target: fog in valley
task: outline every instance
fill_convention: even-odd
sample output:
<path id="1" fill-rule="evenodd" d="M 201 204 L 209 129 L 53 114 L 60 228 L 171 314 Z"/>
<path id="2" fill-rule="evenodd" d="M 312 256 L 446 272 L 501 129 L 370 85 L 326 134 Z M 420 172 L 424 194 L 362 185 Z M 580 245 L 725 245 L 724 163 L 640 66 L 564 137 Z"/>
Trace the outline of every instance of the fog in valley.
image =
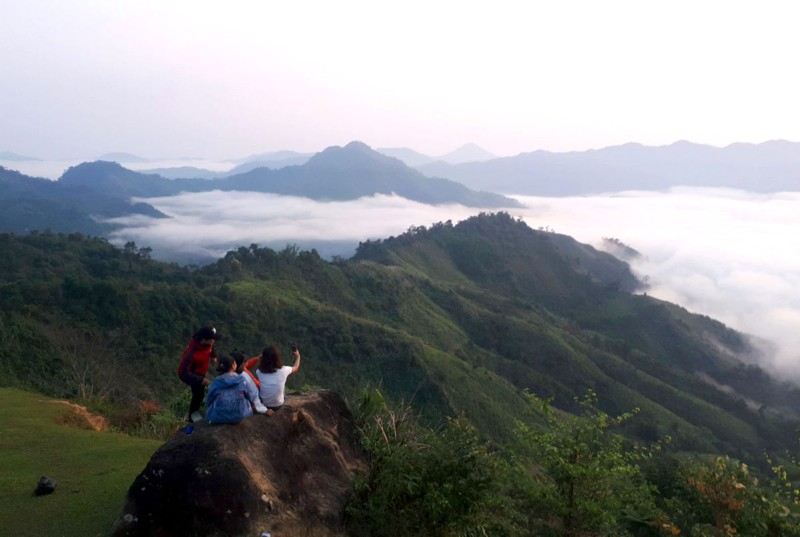
<path id="1" fill-rule="evenodd" d="M 800 283 L 800 224 L 795 215 L 800 212 L 800 193 L 757 195 L 735 190 L 678 188 L 665 192 L 626 192 L 596 196 L 561 198 L 517 197 L 527 208 L 511 210 L 511 215 L 522 217 L 533 229 L 544 228 L 572 236 L 581 241 L 602 247 L 604 237 L 616 238 L 643 254 L 631 264 L 635 272 L 649 282 L 648 294 L 679 304 L 692 311 L 716 318 L 737 329 L 774 343 L 766 366 L 800 380 L 796 349 L 800 348 L 800 300 L 794 291 Z M 207 261 L 241 245 L 257 244 L 280 249 L 288 244 L 317 249 L 324 257 L 352 255 L 359 241 L 390 237 L 414 226 L 449 220 L 457 222 L 479 211 L 457 205 L 431 207 L 395 196 L 377 196 L 344 202 L 325 202 L 267 194 L 217 191 L 145 200 L 172 218 L 162 219 L 135 217 L 114 220 L 125 226 L 112 236 L 118 245 L 128 241 L 153 248 L 156 257 Z"/>

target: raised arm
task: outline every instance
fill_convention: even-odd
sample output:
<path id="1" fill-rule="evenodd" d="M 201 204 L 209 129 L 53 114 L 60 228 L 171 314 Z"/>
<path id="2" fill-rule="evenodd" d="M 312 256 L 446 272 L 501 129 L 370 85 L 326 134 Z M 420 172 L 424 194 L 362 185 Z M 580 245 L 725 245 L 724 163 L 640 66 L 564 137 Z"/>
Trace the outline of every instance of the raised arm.
<path id="1" fill-rule="evenodd" d="M 292 367 L 292 373 L 296 373 L 299 369 L 300 368 L 301 358 L 300 354 L 298 350 L 295 350 L 291 353 L 293 354 L 295 358 L 295 362 Z"/>

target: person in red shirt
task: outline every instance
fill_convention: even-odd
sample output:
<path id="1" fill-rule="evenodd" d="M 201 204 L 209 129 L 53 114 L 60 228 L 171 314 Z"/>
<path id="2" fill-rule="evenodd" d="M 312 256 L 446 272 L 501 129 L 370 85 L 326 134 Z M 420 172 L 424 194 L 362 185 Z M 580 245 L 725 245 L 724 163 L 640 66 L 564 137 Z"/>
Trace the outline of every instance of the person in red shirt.
<path id="1" fill-rule="evenodd" d="M 190 403 L 188 421 L 194 422 L 202 420 L 202 415 L 199 411 L 205 395 L 205 388 L 210 382 L 206 377 L 210 363 L 216 364 L 217 359 L 214 344 L 221 336 L 213 326 L 203 326 L 193 335 L 182 356 L 178 370 L 178 377 L 191 388 L 192 398 Z"/>

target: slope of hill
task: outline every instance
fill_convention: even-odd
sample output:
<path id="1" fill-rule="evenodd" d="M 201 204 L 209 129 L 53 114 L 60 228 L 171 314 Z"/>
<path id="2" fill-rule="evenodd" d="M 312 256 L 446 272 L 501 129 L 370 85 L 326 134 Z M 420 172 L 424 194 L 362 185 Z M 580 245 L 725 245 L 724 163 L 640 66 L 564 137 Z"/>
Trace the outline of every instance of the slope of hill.
<path id="1" fill-rule="evenodd" d="M 75 427 L 68 407 L 41 395 L 0 387 L 0 492 L 3 507 L 0 511 L 0 526 L 3 535 L 26 537 L 49 535 L 76 537 L 107 535 L 119 511 L 120 502 L 131 482 L 161 442 L 132 437 L 108 431 L 98 432 Z M 50 496 L 36 497 L 32 494 L 38 478 L 43 474 L 55 478 L 58 484 L 55 492 Z"/>
<path id="2" fill-rule="evenodd" d="M 436 160 L 455 165 L 463 163 L 484 161 L 496 158 L 496 156 L 477 145 L 473 143 L 467 143 L 447 154 L 437 157 Z"/>
<path id="3" fill-rule="evenodd" d="M 145 163 L 151 160 L 131 153 L 123 152 L 110 152 L 112 153 L 107 153 L 97 158 L 97 160 L 102 161 L 110 161 L 126 163 Z"/>
<path id="4" fill-rule="evenodd" d="M 399 148 L 380 148 L 375 151 L 380 153 L 397 159 L 402 161 L 409 166 L 416 168 L 428 165 L 440 165 L 444 166 L 472 162 L 483 161 L 496 158 L 496 156 L 473 143 L 468 143 L 446 154 L 439 156 L 429 156 L 405 147 Z"/>
<path id="5" fill-rule="evenodd" d="M 101 222 L 95 216 L 107 218 L 131 214 L 140 214 L 156 217 L 165 216 L 148 204 L 140 203 L 132 204 L 124 193 L 109 194 L 86 185 L 56 182 L 45 179 L 34 178 L 0 167 L 0 200 L 5 208 L 0 215 L 0 230 L 21 233 L 36 230 L 48 229 L 59 232 L 76 232 L 93 235 L 104 235 L 115 227 Z"/>
<path id="6" fill-rule="evenodd" d="M 396 159 L 382 155 L 360 142 L 352 142 L 344 147 L 330 147 L 313 157 L 306 164 L 274 170 L 261 168 L 227 178 L 227 189 L 263 191 L 321 199 L 337 200 L 352 199 L 377 194 L 389 194 L 393 192 L 405 198 L 429 204 L 458 203 L 473 207 L 515 207 L 520 205 L 515 200 L 486 192 L 472 191 L 453 181 L 435 178 L 428 178 Z"/>
<path id="7" fill-rule="evenodd" d="M 156 168 L 140 170 L 139 173 L 151 175 L 158 175 L 164 178 L 169 179 L 191 178 L 196 179 L 216 179 L 224 176 L 226 172 L 218 172 L 202 168 L 191 166 L 178 166 L 180 167 L 162 168 Z"/>
<path id="8" fill-rule="evenodd" d="M 297 166 L 305 164 L 313 155 L 303 155 L 299 156 L 275 160 L 249 160 L 236 166 L 223 175 L 230 176 L 245 173 L 258 168 L 267 168 L 275 170 L 289 166 Z"/>
<path id="9" fill-rule="evenodd" d="M 144 174 L 127 169 L 115 162 L 102 161 L 88 162 L 71 167 L 59 178 L 58 183 L 63 186 L 75 188 L 79 187 L 113 196 L 128 198 L 136 196 L 147 196 L 154 197 L 174 194 L 178 191 L 173 181 L 169 181 L 157 175 Z"/>
<path id="10" fill-rule="evenodd" d="M 270 162 L 283 161 L 295 159 L 299 160 L 303 159 L 307 160 L 312 157 L 315 153 L 305 153 L 288 150 L 282 150 L 280 151 L 276 151 L 254 154 L 247 157 L 236 159 L 232 159 L 232 162 L 236 162 L 241 164 L 249 162 Z"/>
<path id="11" fill-rule="evenodd" d="M 589 194 L 636 189 L 655 190 L 678 186 L 693 186 L 734 188 L 757 192 L 796 191 L 800 186 L 800 144 L 784 141 L 772 141 L 759 144 L 734 144 L 721 148 L 681 141 L 668 146 L 650 147 L 633 143 L 582 152 L 555 153 L 544 151 L 527 152 L 516 156 L 452 166 L 440 162 L 418 167 L 423 173 L 459 181 L 471 188 L 487 188 L 506 193 L 555 196 Z"/>
<path id="12" fill-rule="evenodd" d="M 375 150 L 384 155 L 400 160 L 410 167 L 416 167 L 434 162 L 435 162 L 435 158 L 418 152 L 409 148 L 402 147 L 398 148 L 379 148 Z"/>
<path id="13" fill-rule="evenodd" d="M 0 199 L 8 209 L 0 219 L 0 230 L 18 232 L 49 229 L 59 232 L 77 232 L 94 235 L 105 235 L 114 227 L 98 221 L 97 216 L 107 218 L 136 214 L 160 217 L 166 216 L 145 203 L 130 203 L 131 198 L 169 196 L 184 192 L 197 192 L 214 190 L 266 192 L 325 200 L 348 200 L 380 193 L 387 194 L 393 193 L 418 202 L 430 204 L 458 203 L 474 207 L 518 207 L 519 203 L 510 198 L 486 192 L 476 192 L 452 181 L 426 177 L 395 159 L 381 155 L 362 144 L 353 142 L 344 148 L 332 147 L 317 155 L 305 164 L 276 170 L 261 168 L 223 178 L 213 179 L 166 179 L 156 174 L 139 173 L 125 168 L 114 162 L 99 161 L 70 167 L 57 182 L 37 179 L 0 167 Z"/>
<path id="14" fill-rule="evenodd" d="M 19 154 L 14 152 L 8 151 L 0 151 L 0 161 L 37 161 L 41 159 L 33 157 Z"/>
<path id="15" fill-rule="evenodd" d="M 207 180 L 183 179 L 167 180 L 156 175 L 146 175 L 128 170 L 115 163 L 103 162 L 86 163 L 70 168 L 58 181 L 65 185 L 90 188 L 110 196 L 127 197 L 136 196 L 143 197 L 172 195 L 183 191 L 194 192 L 213 190 L 265 192 L 327 200 L 347 200 L 380 193 L 385 194 L 395 193 L 409 199 L 429 204 L 458 203 L 474 207 L 515 207 L 520 205 L 515 200 L 486 192 L 472 191 L 453 181 L 426 177 L 395 159 L 381 155 L 363 144 L 354 142 L 344 147 L 331 147 L 316 155 L 303 165 L 277 169 L 261 168 L 211 181 Z"/>
<path id="16" fill-rule="evenodd" d="M 68 396 L 87 380 L 62 374 L 77 360 L 123 360 L 128 380 L 111 391 L 165 397 L 182 391 L 174 376 L 174 366 L 194 327 L 211 321 L 226 335 L 221 352 L 237 347 L 254 353 L 266 344 L 298 340 L 304 351 L 304 368 L 291 382 L 331 388 L 351 398 L 364 386 L 380 386 L 394 400 L 412 400 L 430 418 L 462 412 L 486 435 L 503 442 L 511 437 L 524 389 L 553 399 L 558 408 L 574 410 L 574 397 L 591 388 L 598 392 L 602 408 L 614 412 L 640 407 L 642 415 L 632 433 L 649 440 L 669 433 L 680 448 L 754 455 L 766 447 L 786 446 L 792 439 L 800 396 L 798 388 L 773 381 L 759 369 L 736 359 L 753 352 L 747 338 L 706 317 L 694 315 L 674 305 L 621 291 L 637 284 L 625 264 L 568 238 L 533 230 L 505 214 L 477 216 L 455 226 L 445 222 L 382 241 L 363 243 L 354 260 L 326 263 L 314 252 L 240 247 L 214 265 L 195 272 L 149 260 L 133 251 L 119 252 L 103 242 L 53 235 L 22 237 L 2 236 L 2 250 L 13 253 L 0 260 L 0 317 L 6 337 L 0 352 L 0 381 Z M 77 335 L 76 354 L 57 352 L 67 337 Z"/>

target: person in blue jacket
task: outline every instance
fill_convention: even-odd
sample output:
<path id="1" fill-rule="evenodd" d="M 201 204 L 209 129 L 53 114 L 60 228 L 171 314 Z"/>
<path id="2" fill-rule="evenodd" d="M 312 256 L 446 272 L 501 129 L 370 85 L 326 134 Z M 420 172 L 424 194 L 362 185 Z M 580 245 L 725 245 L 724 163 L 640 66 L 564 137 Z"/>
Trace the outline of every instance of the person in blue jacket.
<path id="1" fill-rule="evenodd" d="M 234 350 L 230 354 L 235 363 L 235 370 L 237 374 L 243 377 L 248 393 L 256 393 L 255 401 L 253 401 L 253 406 L 256 413 L 261 414 L 273 415 L 273 411 L 264 406 L 259 397 L 259 389 L 252 375 L 246 368 L 247 356 L 242 351 Z M 259 358 L 254 356 L 253 361 Z"/>
<path id="2" fill-rule="evenodd" d="M 215 378 L 209 388 L 206 400 L 207 411 L 206 420 L 210 423 L 237 423 L 253 414 L 252 404 L 260 398 L 258 392 L 252 384 L 246 383 L 244 376 L 236 373 L 237 366 L 235 360 L 230 356 L 223 356 L 219 361 L 216 370 L 220 375 Z"/>

